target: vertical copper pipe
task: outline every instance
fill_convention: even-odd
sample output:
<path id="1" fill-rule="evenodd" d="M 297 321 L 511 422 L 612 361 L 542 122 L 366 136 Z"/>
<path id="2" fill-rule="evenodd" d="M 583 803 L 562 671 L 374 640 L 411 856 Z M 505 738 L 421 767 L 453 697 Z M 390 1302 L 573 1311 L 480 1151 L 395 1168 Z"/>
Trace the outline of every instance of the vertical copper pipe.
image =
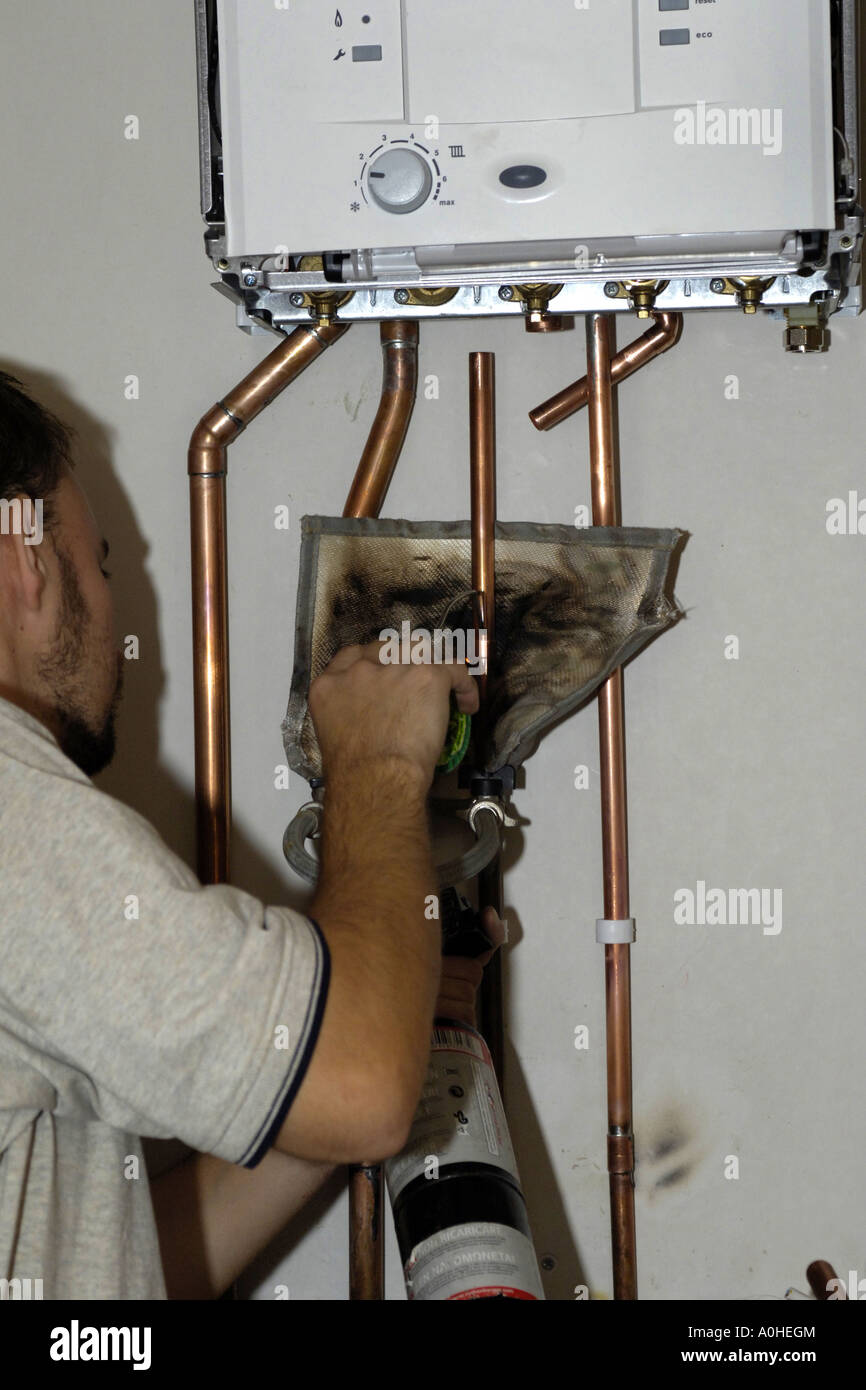
<path id="1" fill-rule="evenodd" d="M 343 511 L 343 517 L 378 517 L 403 445 L 415 403 L 417 386 L 418 323 L 410 320 L 388 320 L 380 323 L 380 337 L 383 355 L 383 378 L 380 403 Z M 349 1166 L 349 1295 L 351 1301 L 378 1301 L 384 1299 L 384 1246 L 382 1212 L 384 1196 L 383 1172 L 380 1165 L 359 1164 Z"/>
<path id="2" fill-rule="evenodd" d="M 401 452 L 415 403 L 417 385 L 418 323 L 411 320 L 388 320 L 379 324 L 383 356 L 383 380 L 380 404 L 343 511 L 343 517 L 373 517 L 379 515 L 397 461 Z"/>
<path id="3" fill-rule="evenodd" d="M 489 684 L 495 652 L 495 557 L 496 479 L 495 392 L 494 353 L 474 351 L 469 360 L 470 416 L 470 479 L 472 558 L 471 581 L 475 596 L 476 652 L 486 657 L 487 673 L 479 678 L 480 707 L 476 718 L 476 756 L 485 756 L 490 731 Z M 504 1032 L 502 993 L 501 956 L 498 952 L 485 970 L 479 997 L 479 1023 L 488 1045 L 499 1082 L 503 1086 Z M 502 884 L 501 855 L 497 854 L 478 879 L 478 905 L 480 910 L 492 906 L 502 916 Z"/>
<path id="4" fill-rule="evenodd" d="M 827 1261 L 819 1260 L 811 1263 L 807 1269 L 807 1279 L 817 1301 L 830 1301 L 829 1285 L 838 1278 L 834 1269 Z M 844 1281 L 838 1281 L 834 1295 L 837 1301 L 847 1300 L 847 1291 L 844 1287 Z"/>
<path id="5" fill-rule="evenodd" d="M 632 1078 L 630 982 L 630 946 L 605 944 L 608 1117 L 608 1164 L 610 1189 L 614 1295 L 619 1301 L 637 1298 L 634 1196 L 634 1142 L 632 1130 Z M 624 722 L 622 669 L 616 669 L 599 693 L 599 713 L 605 918 L 614 920 L 629 918 Z M 587 318 L 588 391 L 593 520 L 599 527 L 620 525 L 611 371 L 612 316 L 594 313 Z"/>
<path id="6" fill-rule="evenodd" d="M 262 410 L 314 359 L 347 330 L 348 324 L 338 323 L 327 325 L 303 325 L 286 338 L 223 399 L 200 420 L 191 437 L 188 454 L 193 622 L 193 664 L 198 874 L 203 883 L 216 883 L 228 880 L 231 806 L 228 640 L 226 494 L 227 448 L 246 425 Z"/>
<path id="7" fill-rule="evenodd" d="M 351 1301 L 380 1301 L 384 1299 L 384 1240 L 382 1213 L 384 1194 L 382 1166 L 362 1164 L 349 1166 L 349 1201 L 350 1207 L 349 1240 L 349 1297 Z"/>
<path id="8" fill-rule="evenodd" d="M 625 347 L 611 359 L 611 382 L 617 385 L 678 342 L 683 329 L 683 314 L 655 312 L 655 325 L 635 341 Z M 538 430 L 549 430 L 586 405 L 589 397 L 588 377 L 584 376 L 528 413 L 531 421 Z"/>
<path id="9" fill-rule="evenodd" d="M 496 492 L 495 487 L 495 405 L 494 354 L 487 352 L 472 352 L 469 361 L 470 403 L 470 464 L 472 563 L 471 580 L 475 598 L 477 652 L 486 659 L 488 670 L 494 652 L 495 549 Z M 480 708 L 478 717 L 483 740 L 487 733 L 488 675 L 479 677 Z"/>
<path id="10" fill-rule="evenodd" d="M 226 474 L 222 473 L 190 477 L 194 675 L 194 717 L 197 817 L 197 864 L 200 881 L 212 884 L 225 882 L 228 877 L 229 832 L 231 799 L 230 722 L 229 708 L 226 513 Z"/>

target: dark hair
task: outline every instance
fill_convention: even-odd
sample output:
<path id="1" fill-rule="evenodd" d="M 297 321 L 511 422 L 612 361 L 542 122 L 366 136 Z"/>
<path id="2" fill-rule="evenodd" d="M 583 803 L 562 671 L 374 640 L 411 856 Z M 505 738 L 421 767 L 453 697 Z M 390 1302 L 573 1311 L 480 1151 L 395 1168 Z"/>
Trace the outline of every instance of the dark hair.
<path id="1" fill-rule="evenodd" d="M 10 374 L 0 371 L 0 497 L 9 500 L 23 494 L 33 501 L 43 500 L 42 525 L 45 532 L 49 531 L 55 519 L 53 495 L 61 480 L 64 463 L 73 468 L 72 449 L 74 431 L 28 395 L 21 382 Z"/>

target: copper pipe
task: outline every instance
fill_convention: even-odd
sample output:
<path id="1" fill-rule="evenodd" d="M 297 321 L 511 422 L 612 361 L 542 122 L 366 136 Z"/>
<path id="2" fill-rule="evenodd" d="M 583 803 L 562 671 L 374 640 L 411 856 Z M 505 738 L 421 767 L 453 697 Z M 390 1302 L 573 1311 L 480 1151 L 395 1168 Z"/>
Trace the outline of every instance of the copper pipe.
<path id="1" fill-rule="evenodd" d="M 343 517 L 366 517 L 379 515 L 398 458 L 401 452 L 415 403 L 417 385 L 418 323 L 410 320 L 388 320 L 379 324 L 383 356 L 383 380 L 380 404 L 343 511 Z"/>
<path id="2" fill-rule="evenodd" d="M 630 979 L 630 946 L 607 944 L 605 950 L 608 1112 L 608 1159 L 614 1287 L 615 1299 L 632 1300 L 637 1298 L 634 1196 L 634 1143 L 632 1131 L 632 1081 Z M 605 919 L 615 920 L 629 918 L 629 899 L 622 669 L 618 667 L 599 692 L 599 732 L 601 773 Z M 618 472 L 614 432 L 611 358 L 612 320 L 609 314 L 593 314 L 587 317 L 587 384 L 589 411 L 593 522 L 598 526 L 619 526 Z"/>
<path id="3" fill-rule="evenodd" d="M 384 1297 L 384 1248 L 382 1210 L 384 1189 L 381 1165 L 355 1165 L 349 1167 L 350 1231 L 349 1259 L 350 1281 L 349 1296 L 351 1301 L 381 1301 Z"/>
<path id="4" fill-rule="evenodd" d="M 484 659 L 488 672 L 494 649 L 496 480 L 495 475 L 495 399 L 494 354 L 487 352 L 472 352 L 469 361 L 470 409 L 470 474 L 472 559 L 471 582 L 475 597 L 476 625 L 476 654 Z M 478 716 L 482 738 L 486 740 L 488 673 L 479 678 L 480 707 Z"/>
<path id="5" fill-rule="evenodd" d="M 820 1301 L 830 1301 L 829 1285 L 836 1280 L 836 1291 L 833 1297 L 838 1301 L 847 1300 L 847 1291 L 844 1286 L 844 1281 L 839 1281 L 833 1266 L 826 1261 L 820 1260 L 811 1263 L 806 1272 L 808 1281 L 816 1299 Z"/>
<path id="6" fill-rule="evenodd" d="M 471 577 L 475 600 L 476 655 L 484 655 L 487 671 L 479 679 L 480 706 L 476 719 L 476 757 L 485 757 L 489 750 L 489 689 L 495 650 L 495 546 L 496 500 L 495 367 L 494 353 L 472 352 L 469 359 L 470 415 Z M 504 1039 L 501 960 L 498 952 L 485 970 L 479 997 L 479 1023 L 488 1045 L 499 1082 L 503 1085 Z M 501 854 L 497 855 L 478 880 L 478 910 L 491 905 L 501 917 L 502 909 Z"/>
<path id="7" fill-rule="evenodd" d="M 681 313 L 654 312 L 655 325 L 634 342 L 624 348 L 612 358 L 610 366 L 612 384 L 616 385 L 677 343 L 682 333 L 683 317 Z M 538 430 L 548 430 L 557 425 L 587 404 L 589 397 L 589 379 L 585 376 L 531 411 L 528 417 Z"/>
<path id="8" fill-rule="evenodd" d="M 205 884 L 228 880 L 231 803 L 227 589 L 226 496 L 227 448 L 246 425 L 312 361 L 348 329 L 349 324 L 337 323 L 325 326 L 305 325 L 294 331 L 200 420 L 191 437 L 188 456 L 190 483 L 192 597 L 193 607 L 193 682 L 194 686 L 197 832 L 198 875 Z"/>
<path id="9" fill-rule="evenodd" d="M 419 330 L 417 322 L 409 320 L 387 320 L 380 323 L 380 335 L 383 357 L 383 378 L 380 404 L 343 510 L 343 517 L 378 517 L 403 446 L 416 399 Z M 383 1173 L 380 1165 L 349 1165 L 349 1225 L 350 1301 L 380 1301 L 384 1299 Z"/>
<path id="10" fill-rule="evenodd" d="M 197 824 L 197 868 L 202 883 L 222 883 L 228 879 L 228 863 L 231 790 L 226 543 L 226 474 L 190 477 L 194 682 L 194 718 Z"/>
<path id="11" fill-rule="evenodd" d="M 497 951 L 485 969 L 478 995 L 478 1012 L 479 1028 L 487 1043 L 500 1089 L 504 1093 L 504 1019 L 502 965 L 501 951 Z M 498 853 L 478 877 L 478 907 L 480 912 L 490 905 L 501 920 L 503 912 L 502 853 Z"/>

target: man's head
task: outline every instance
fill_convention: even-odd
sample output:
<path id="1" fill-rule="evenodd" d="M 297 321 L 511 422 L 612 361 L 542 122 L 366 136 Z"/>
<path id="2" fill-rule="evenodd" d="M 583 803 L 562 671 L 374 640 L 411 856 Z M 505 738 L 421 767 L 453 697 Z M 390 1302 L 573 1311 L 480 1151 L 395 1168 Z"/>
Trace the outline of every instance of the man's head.
<path id="1" fill-rule="evenodd" d="M 26 394 L 17 380 L 0 371 L 0 503 L 5 503 L 0 512 L 0 695 L 34 714 L 55 734 L 63 751 L 90 776 L 110 763 L 114 750 L 114 720 L 122 686 L 123 660 L 115 642 L 113 605 L 103 563 L 108 552 L 85 496 L 72 471 L 72 432 Z"/>

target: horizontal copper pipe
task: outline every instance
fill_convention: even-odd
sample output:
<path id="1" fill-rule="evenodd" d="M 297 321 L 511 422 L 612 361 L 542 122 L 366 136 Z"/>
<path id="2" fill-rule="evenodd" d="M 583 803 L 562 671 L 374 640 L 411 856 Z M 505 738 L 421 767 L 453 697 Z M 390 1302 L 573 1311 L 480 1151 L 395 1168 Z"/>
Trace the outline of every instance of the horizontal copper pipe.
<path id="1" fill-rule="evenodd" d="M 417 385 L 418 323 L 410 320 L 390 320 L 381 322 L 380 333 L 383 356 L 383 380 L 380 404 L 343 511 L 343 517 L 366 517 L 379 515 L 398 459 L 402 449 L 415 403 Z"/>
<path id="2" fill-rule="evenodd" d="M 191 437 L 188 454 L 193 620 L 193 683 L 194 687 L 197 830 L 197 857 L 199 877 L 205 884 L 228 880 L 231 801 L 227 589 L 226 491 L 227 448 L 245 426 L 311 362 L 348 329 L 348 324 L 337 323 L 330 325 L 304 325 L 293 332 L 200 420 Z"/>
<path id="3" fill-rule="evenodd" d="M 656 322 L 646 333 L 615 355 L 610 362 L 611 384 L 616 385 L 677 343 L 682 333 L 683 315 L 679 313 L 666 313 L 656 312 L 653 316 Z M 588 378 L 584 376 L 528 413 L 531 421 L 538 430 L 549 430 L 586 405 L 590 395 Z"/>

